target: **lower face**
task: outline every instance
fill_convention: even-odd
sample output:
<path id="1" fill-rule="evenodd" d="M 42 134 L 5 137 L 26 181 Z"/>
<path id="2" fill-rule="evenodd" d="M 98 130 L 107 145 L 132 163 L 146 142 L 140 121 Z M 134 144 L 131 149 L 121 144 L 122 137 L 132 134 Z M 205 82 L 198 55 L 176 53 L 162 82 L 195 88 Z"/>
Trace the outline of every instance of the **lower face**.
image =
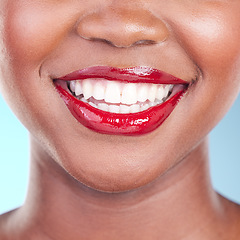
<path id="1" fill-rule="evenodd" d="M 3 54 L 1 58 L 1 92 L 15 113 L 49 156 L 49 161 L 56 160 L 72 177 L 96 190 L 114 192 L 130 190 L 150 183 L 184 158 L 200 144 L 209 132 L 224 115 L 238 94 L 239 84 L 239 69 L 240 32 L 235 30 L 240 28 L 240 4 L 235 1 L 161 1 L 153 0 L 136 7 L 134 0 L 127 4 L 103 2 L 98 0 L 81 3 L 81 1 L 45 1 L 35 0 L 28 4 L 24 0 L 4 1 L 1 8 L 5 14 L 1 16 L 2 24 Z M 120 15 L 125 23 L 129 17 L 126 13 L 135 15 L 142 25 L 146 24 L 141 16 L 155 16 L 169 31 L 161 43 L 138 44 L 122 47 L 117 46 L 136 36 L 130 31 L 115 31 L 121 25 L 115 24 Z M 107 30 L 115 34 L 111 42 L 88 39 L 81 36 L 77 27 L 93 10 L 109 14 L 112 26 Z M 93 31 L 89 33 L 99 34 L 103 40 L 102 34 L 106 30 L 102 27 L 102 32 Z M 109 9 L 123 9 L 114 15 Z M 87 23 L 92 24 L 89 19 Z"/>

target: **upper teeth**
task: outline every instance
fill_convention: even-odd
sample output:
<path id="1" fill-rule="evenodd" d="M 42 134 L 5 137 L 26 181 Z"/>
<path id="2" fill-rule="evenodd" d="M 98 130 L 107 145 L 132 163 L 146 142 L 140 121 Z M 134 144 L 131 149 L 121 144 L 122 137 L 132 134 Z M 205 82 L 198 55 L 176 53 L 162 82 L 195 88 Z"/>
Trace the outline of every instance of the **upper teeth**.
<path id="1" fill-rule="evenodd" d="M 173 87 L 173 85 L 169 84 L 164 84 L 138 83 L 127 83 L 115 81 L 111 81 L 100 79 L 87 79 L 81 80 L 70 81 L 69 84 L 70 89 L 75 95 L 77 97 L 83 96 L 85 100 L 91 99 L 100 100 L 97 107 L 103 110 L 107 108 L 106 103 L 110 104 L 108 107 L 108 111 L 114 112 L 118 111 L 123 112 L 127 112 L 130 110 L 123 110 L 127 107 L 131 107 L 132 112 L 142 111 L 151 106 L 153 106 L 162 102 L 169 96 L 169 94 Z M 148 107 L 144 106 L 144 104 L 148 104 Z M 117 106 L 121 109 L 116 110 Z"/>
<path id="2" fill-rule="evenodd" d="M 84 98 L 87 99 L 93 97 L 97 100 L 103 100 L 108 103 L 116 103 L 120 104 L 121 103 L 129 105 L 134 104 L 138 102 L 144 102 L 148 100 L 151 102 L 157 101 L 155 99 L 162 100 L 168 96 L 170 90 L 172 89 L 173 85 L 152 84 L 146 83 L 123 83 L 115 81 L 99 80 L 94 80 L 86 79 L 84 80 L 70 81 L 70 88 L 73 93 L 77 96 L 83 94 Z"/>

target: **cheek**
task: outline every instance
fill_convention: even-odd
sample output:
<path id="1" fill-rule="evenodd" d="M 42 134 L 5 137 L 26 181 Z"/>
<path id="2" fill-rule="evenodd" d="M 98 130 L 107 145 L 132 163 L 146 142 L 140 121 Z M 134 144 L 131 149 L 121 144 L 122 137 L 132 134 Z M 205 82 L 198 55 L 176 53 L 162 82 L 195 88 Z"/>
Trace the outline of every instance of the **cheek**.
<path id="1" fill-rule="evenodd" d="M 44 81 L 41 81 L 39 77 L 39 71 L 43 61 L 60 43 L 69 30 L 72 23 L 76 17 L 71 9 L 72 5 L 68 3 L 68 9 L 66 6 L 67 2 L 56 5 L 56 1 L 30 1 L 26 5 L 26 1 L 20 0 L 16 1 L 6 1 L 2 8 L 4 13 L 1 17 L 2 23 L 2 28 L 1 30 L 3 42 L 2 46 L 4 51 L 1 55 L 1 67 L 2 77 L 0 86 L 5 99 L 19 117 L 22 112 L 26 112 L 23 108 L 23 103 L 32 102 L 32 99 L 28 99 L 31 95 L 26 89 L 34 89 L 34 91 L 38 89 L 39 84 L 44 84 Z M 67 14 L 72 11 L 72 15 Z M 56 7 L 53 6 L 55 2 Z"/>
<path id="2" fill-rule="evenodd" d="M 223 78 L 227 79 L 227 76 L 235 70 L 236 64 L 238 61 L 240 53 L 240 14 L 239 16 L 240 8 L 240 4 L 232 4 L 229 6 L 223 5 L 214 5 L 208 4 L 208 9 L 205 5 L 206 10 L 201 13 L 201 9 L 193 11 L 189 18 L 185 18 L 184 22 L 180 22 L 182 25 L 179 32 L 182 41 L 186 50 L 198 66 L 204 75 L 217 77 L 221 79 Z"/>
<path id="3" fill-rule="evenodd" d="M 21 4 L 21 1 L 12 2 L 6 9 L 5 30 L 5 36 L 7 48 L 10 53 L 18 64 L 22 65 L 25 64 L 29 66 L 39 66 L 46 56 L 57 48 L 61 41 L 68 33 L 77 17 L 77 12 L 74 12 L 71 4 L 61 4 L 55 5 L 48 3 L 48 5 L 37 1 L 27 4 Z"/>
<path id="4" fill-rule="evenodd" d="M 196 84 L 198 90 L 196 94 L 195 100 L 202 109 L 205 109 L 205 116 L 209 116 L 208 120 L 217 123 L 223 116 L 230 107 L 237 95 L 240 87 L 240 64 L 239 60 L 240 52 L 240 14 L 240 3 L 235 3 L 228 4 L 224 3 L 217 5 L 210 4 L 202 9 L 200 6 L 199 9 L 191 10 L 191 14 L 184 14 L 188 17 L 184 17 L 180 13 L 176 16 L 178 20 L 176 26 L 175 24 L 176 33 L 181 41 L 182 46 L 198 67 L 201 73 L 201 77 Z"/>

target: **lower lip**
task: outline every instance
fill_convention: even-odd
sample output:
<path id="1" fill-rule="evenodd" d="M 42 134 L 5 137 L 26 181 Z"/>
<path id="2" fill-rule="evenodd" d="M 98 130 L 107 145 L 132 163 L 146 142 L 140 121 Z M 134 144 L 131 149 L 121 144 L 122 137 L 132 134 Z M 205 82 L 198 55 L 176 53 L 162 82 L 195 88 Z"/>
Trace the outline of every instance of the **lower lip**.
<path id="1" fill-rule="evenodd" d="M 96 132 L 104 134 L 120 135 L 124 135 L 135 136 L 145 134 L 153 131 L 157 128 L 164 122 L 174 109 L 186 90 L 183 90 L 177 93 L 167 101 L 159 105 L 150 108 L 144 111 L 136 113 L 126 114 L 122 114 L 107 112 L 97 109 L 88 104 L 77 99 L 61 87 L 62 86 L 57 85 L 56 88 L 61 97 L 64 101 L 72 115 L 83 125 L 88 128 Z"/>

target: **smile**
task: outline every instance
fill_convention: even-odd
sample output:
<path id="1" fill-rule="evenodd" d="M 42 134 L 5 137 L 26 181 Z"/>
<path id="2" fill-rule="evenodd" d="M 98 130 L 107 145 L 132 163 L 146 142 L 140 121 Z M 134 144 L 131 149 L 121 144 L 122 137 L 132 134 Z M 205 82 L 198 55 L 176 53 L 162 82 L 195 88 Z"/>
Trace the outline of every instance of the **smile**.
<path id="1" fill-rule="evenodd" d="M 158 70 L 146 67 L 138 67 L 122 69 L 100 66 L 88 68 L 71 73 L 63 77 L 55 79 L 54 82 L 57 90 L 72 114 L 80 123 L 86 127 L 99 133 L 122 135 L 138 135 L 147 133 L 152 131 L 159 127 L 170 114 L 173 110 L 187 89 L 188 83 L 171 75 Z"/>

